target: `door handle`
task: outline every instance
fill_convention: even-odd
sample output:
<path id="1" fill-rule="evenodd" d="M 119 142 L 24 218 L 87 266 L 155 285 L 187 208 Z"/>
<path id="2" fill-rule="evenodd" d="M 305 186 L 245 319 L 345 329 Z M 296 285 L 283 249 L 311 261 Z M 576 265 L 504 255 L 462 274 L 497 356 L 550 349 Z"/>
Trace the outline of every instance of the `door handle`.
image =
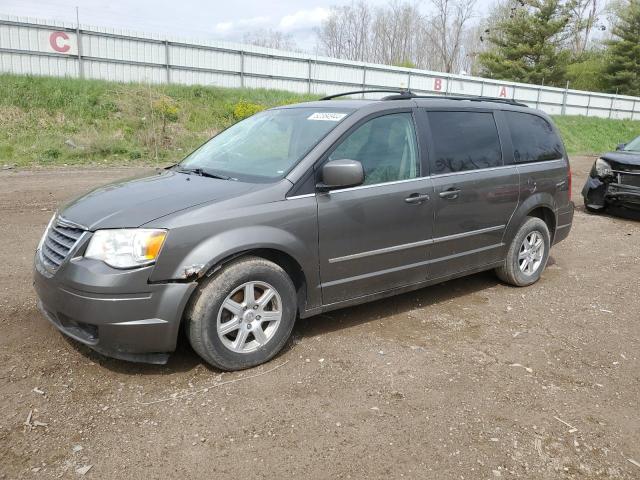
<path id="1" fill-rule="evenodd" d="M 430 196 L 428 194 L 412 193 L 410 196 L 404 199 L 405 203 L 410 204 L 420 204 L 430 199 Z"/>
<path id="2" fill-rule="evenodd" d="M 443 191 L 439 193 L 439 197 L 443 198 L 444 199 L 449 199 L 453 200 L 458 198 L 460 191 L 460 189 L 450 188 L 450 189 Z"/>

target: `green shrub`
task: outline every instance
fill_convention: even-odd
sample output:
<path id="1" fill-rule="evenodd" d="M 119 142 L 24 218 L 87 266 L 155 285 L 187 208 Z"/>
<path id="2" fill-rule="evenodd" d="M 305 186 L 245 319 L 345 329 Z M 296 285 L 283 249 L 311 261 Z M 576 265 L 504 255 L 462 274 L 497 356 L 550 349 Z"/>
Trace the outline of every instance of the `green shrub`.
<path id="1" fill-rule="evenodd" d="M 257 113 L 265 109 L 264 105 L 261 105 L 244 101 L 240 101 L 234 105 L 233 111 L 233 115 L 236 120 L 241 120 Z"/>
<path id="2" fill-rule="evenodd" d="M 42 153 L 43 157 L 48 160 L 55 160 L 59 158 L 61 158 L 60 157 L 62 153 L 58 148 L 51 148 L 44 150 Z"/>
<path id="3" fill-rule="evenodd" d="M 174 100 L 169 97 L 164 96 L 159 99 L 153 102 L 152 109 L 153 113 L 158 116 L 162 119 L 163 123 L 170 122 L 177 122 L 179 118 L 179 108 L 177 104 Z"/>

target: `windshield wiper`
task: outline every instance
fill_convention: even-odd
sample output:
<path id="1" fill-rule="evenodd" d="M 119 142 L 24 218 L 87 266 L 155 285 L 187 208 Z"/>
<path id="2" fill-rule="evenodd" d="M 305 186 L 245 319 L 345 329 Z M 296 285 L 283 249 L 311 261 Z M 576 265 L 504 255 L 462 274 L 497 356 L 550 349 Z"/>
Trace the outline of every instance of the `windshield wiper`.
<path id="1" fill-rule="evenodd" d="M 178 166 L 177 171 L 188 174 L 194 174 L 205 177 L 226 180 L 235 180 L 231 177 L 227 176 L 217 173 L 211 171 L 200 167 L 196 168 L 185 168 Z"/>

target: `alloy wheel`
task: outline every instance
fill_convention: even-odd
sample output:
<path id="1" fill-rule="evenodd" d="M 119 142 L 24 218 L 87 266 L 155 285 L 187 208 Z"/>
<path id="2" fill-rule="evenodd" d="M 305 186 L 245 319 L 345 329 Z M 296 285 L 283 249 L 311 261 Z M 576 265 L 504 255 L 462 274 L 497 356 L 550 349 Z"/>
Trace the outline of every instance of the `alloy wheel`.
<path id="1" fill-rule="evenodd" d="M 217 335 L 227 349 L 237 353 L 250 353 L 265 345 L 274 335 L 282 319 L 283 312 L 281 296 L 274 287 L 264 282 L 254 281 L 244 283 L 236 288 L 225 299 L 218 313 L 217 320 Z"/>
<path id="2" fill-rule="evenodd" d="M 525 238 L 520 248 L 518 256 L 518 262 L 520 270 L 526 275 L 530 276 L 536 273 L 540 267 L 544 258 L 545 248 L 544 239 L 541 233 L 537 231 L 531 231 Z"/>

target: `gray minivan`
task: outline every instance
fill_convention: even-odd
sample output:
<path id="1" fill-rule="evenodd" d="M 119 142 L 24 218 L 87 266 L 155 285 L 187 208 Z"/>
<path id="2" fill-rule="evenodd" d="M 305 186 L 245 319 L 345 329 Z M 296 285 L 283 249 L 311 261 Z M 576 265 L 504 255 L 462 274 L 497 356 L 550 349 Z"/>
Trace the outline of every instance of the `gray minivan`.
<path id="1" fill-rule="evenodd" d="M 34 277 L 41 311 L 60 331 L 104 354 L 126 360 L 163 363 L 175 348 L 181 324 L 196 352 L 211 365 L 226 370 L 244 369 L 269 360 L 285 346 L 296 319 L 400 293 L 492 268 L 503 281 L 519 287 L 536 283 L 545 267 L 551 246 L 567 237 L 572 224 L 571 177 L 568 159 L 558 132 L 546 114 L 509 100 L 478 97 L 421 97 L 405 90 L 378 100 L 328 99 L 270 109 L 237 123 L 208 141 L 178 164 L 153 175 L 103 186 L 63 206 L 52 218 L 36 251 Z"/>

